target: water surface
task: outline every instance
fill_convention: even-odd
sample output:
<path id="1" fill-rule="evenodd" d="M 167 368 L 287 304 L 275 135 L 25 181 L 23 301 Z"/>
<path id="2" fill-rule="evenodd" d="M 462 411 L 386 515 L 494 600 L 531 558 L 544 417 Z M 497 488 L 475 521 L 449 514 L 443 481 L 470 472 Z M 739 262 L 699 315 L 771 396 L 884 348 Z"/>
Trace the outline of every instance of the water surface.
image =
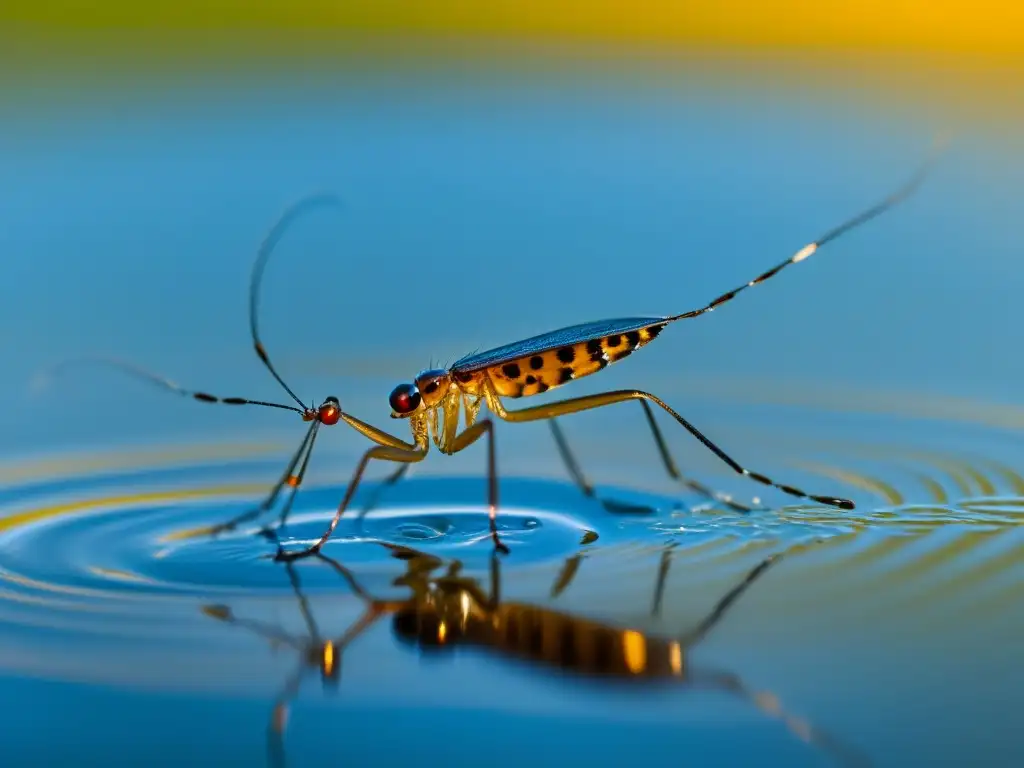
<path id="1" fill-rule="evenodd" d="M 31 375 L 52 362 L 86 353 L 116 354 L 217 394 L 276 399 L 280 394 L 249 352 L 244 310 L 250 256 L 281 208 L 317 188 L 341 193 L 346 209 L 312 215 L 293 231 L 268 272 L 263 326 L 271 353 L 305 398 L 337 394 L 347 409 L 388 430 L 386 393 L 425 366 L 555 327 L 605 316 L 681 312 L 749 279 L 904 180 L 942 126 L 931 116 L 779 83 L 771 93 L 686 68 L 673 78 L 635 68 L 607 83 L 559 71 L 547 79 L 436 74 L 200 87 L 60 108 L 21 115 L 4 126 L 2 336 L 5 364 L 0 510 L 0 690 L 8 704 L 1 741 L 8 764 L 260 764 L 280 758 L 265 737 L 274 701 L 298 664 L 294 649 L 218 619 L 214 605 L 298 637 L 309 633 L 289 573 L 269 558 L 274 546 L 249 528 L 213 539 L 186 533 L 248 508 L 280 473 L 303 428 L 280 413 L 219 409 L 172 397 L 107 371 L 80 369 L 30 393 Z M 599 494 L 637 507 L 619 514 L 580 494 L 567 478 L 544 425 L 499 425 L 503 520 L 513 552 L 502 564 L 504 597 L 674 636 L 694 626 L 741 576 L 771 552 L 789 553 L 757 582 L 689 658 L 694 670 L 726 671 L 879 765 L 1013 765 L 1022 755 L 1013 717 L 1024 701 L 1017 647 L 1024 628 L 1024 488 L 1015 303 L 1020 283 L 1020 141 L 981 123 L 963 132 L 926 186 L 904 206 L 711 316 L 667 330 L 651 348 L 573 387 L 577 394 L 634 385 L 659 394 L 748 466 L 798 486 L 855 499 L 854 513 L 801 504 L 736 477 L 686 435 L 662 422 L 679 461 L 695 477 L 766 508 L 746 516 L 708 504 L 666 479 L 636 406 L 568 418 L 563 424 Z M 827 764 L 834 756 L 747 699 L 699 686 L 628 689 L 569 678 L 468 648 L 430 657 L 402 644 L 382 620 L 344 650 L 338 689 L 325 688 L 312 669 L 295 699 L 284 745 L 288 764 L 505 764 L 636 759 L 646 765 Z M 346 520 L 324 552 L 348 564 L 373 591 L 401 596 L 392 582 L 405 568 L 372 541 L 382 539 L 459 560 L 486 583 L 488 564 L 482 450 L 450 458 L 433 455 L 360 522 Z M 332 513 L 364 444 L 344 429 L 325 430 L 285 539 L 292 547 L 314 538 Z M 333 568 L 308 560 L 294 569 L 322 635 L 340 636 L 364 607 Z M 652 592 L 667 547 L 672 552 L 660 616 L 651 616 Z M 570 562 L 576 578 L 553 595 Z"/>

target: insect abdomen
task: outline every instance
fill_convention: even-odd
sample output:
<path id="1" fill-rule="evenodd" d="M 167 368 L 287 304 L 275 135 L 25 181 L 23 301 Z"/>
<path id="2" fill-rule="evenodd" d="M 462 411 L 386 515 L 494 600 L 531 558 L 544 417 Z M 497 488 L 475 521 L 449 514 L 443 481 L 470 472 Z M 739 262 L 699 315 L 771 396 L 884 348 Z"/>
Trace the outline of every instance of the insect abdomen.
<path id="1" fill-rule="evenodd" d="M 528 605 L 506 604 L 495 610 L 491 645 L 504 653 L 580 674 L 629 678 L 678 676 L 682 674 L 682 649 L 678 643 L 649 637 L 637 631 L 608 626 L 594 621 Z"/>
<path id="2" fill-rule="evenodd" d="M 538 394 L 599 371 L 611 364 L 623 359 L 658 336 L 667 323 L 657 323 L 636 330 L 614 334 L 543 351 L 487 368 L 487 374 L 500 396 L 514 398 Z"/>

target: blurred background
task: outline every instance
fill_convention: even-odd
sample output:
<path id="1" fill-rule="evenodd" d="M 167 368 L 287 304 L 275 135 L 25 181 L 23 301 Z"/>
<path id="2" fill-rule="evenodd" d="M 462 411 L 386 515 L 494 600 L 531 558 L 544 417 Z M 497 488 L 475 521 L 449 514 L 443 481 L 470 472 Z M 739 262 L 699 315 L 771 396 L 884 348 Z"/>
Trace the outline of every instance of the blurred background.
<path id="1" fill-rule="evenodd" d="M 803 542 L 808 532 L 835 535 L 831 549 L 779 568 L 705 657 L 742 672 L 858 745 L 878 764 L 1011 765 L 1022 756 L 1008 719 L 1024 702 L 1014 650 L 1024 624 L 1022 399 L 1017 305 L 1024 280 L 1024 5 L 993 0 L 630 2 L 306 1 L 4 2 L 0 7 L 0 295 L 2 532 L 4 700 L 23 701 L 0 738 L 7 754 L 74 765 L 105 761 L 264 760 L 263 720 L 293 661 L 198 614 L 200 603 L 244 599 L 251 610 L 301 627 L 288 582 L 251 539 L 162 550 L 163 535 L 245 507 L 279 474 L 302 429 L 284 414 L 196 405 L 101 368 L 69 368 L 42 389 L 31 384 L 48 365 L 84 355 L 114 355 L 212 393 L 279 401 L 283 396 L 252 354 L 246 317 L 249 270 L 258 244 L 285 206 L 314 191 L 336 192 L 345 206 L 308 215 L 289 232 L 266 272 L 261 329 L 273 360 L 304 400 L 336 394 L 348 410 L 384 429 L 405 428 L 387 417 L 390 388 L 426 367 L 562 326 L 607 317 L 683 312 L 743 283 L 905 182 L 941 135 L 950 147 L 914 198 L 711 315 L 672 327 L 638 356 L 542 399 L 635 386 L 660 395 L 750 467 L 817 492 L 854 497 L 859 512 L 844 519 L 819 510 L 781 510 L 773 521 L 677 524 L 671 516 L 639 531 L 570 496 L 545 425 L 499 426 L 499 462 L 514 505 L 568 516 L 523 548 L 522 599 L 543 599 L 580 526 L 600 531 L 608 546 L 679 539 L 683 555 L 667 626 L 691 625 L 769 542 Z M 817 764 L 822 755 L 730 699 L 635 698 L 518 675 L 486 658 L 422 668 L 380 628 L 343 696 L 324 697 L 311 685 L 292 763 L 334 763 L 333 722 L 349 717 L 345 757 L 373 755 L 391 724 L 416 744 L 459 732 L 460 746 L 436 747 L 445 765 L 474 764 L 497 728 L 511 745 L 499 760 L 557 761 L 570 744 L 580 759 L 640 755 L 645 765 L 676 764 L 672 744 L 706 765 L 730 765 L 771 756 L 782 764 Z M 590 477 L 616 492 L 678 495 L 659 467 L 638 411 L 626 406 L 564 423 Z M 394 489 L 401 515 L 482 501 L 483 450 L 427 459 L 415 476 L 473 480 Z M 555 605 L 632 622 L 657 568 L 650 551 L 617 561 L 615 587 L 596 565 L 590 583 Z M 310 471 L 309 535 L 328 517 L 365 443 L 341 429 L 325 430 Z M 684 434 L 669 433 L 686 469 L 743 499 L 759 494 Z M 306 576 L 341 628 L 360 606 L 328 573 Z M 195 734 L 209 722 L 225 724 L 214 737 Z M 776 509 L 793 500 L 762 493 Z"/>
<path id="2" fill-rule="evenodd" d="M 1015 223 L 1019 210 L 1023 12 L 1014 3 L 903 2 L 878 4 L 816 3 L 357 3 L 5 3 L 2 12 L 4 203 L 3 337 L 12 396 L 37 366 L 85 352 L 111 353 L 157 367 L 183 382 L 274 391 L 249 354 L 244 313 L 249 264 L 260 238 L 285 206 L 310 191 L 333 190 L 346 201 L 343 215 L 319 214 L 294 230 L 267 275 L 265 330 L 277 360 L 336 376 L 381 373 L 385 382 L 357 409 L 370 417 L 394 382 L 426 365 L 547 329 L 602 316 L 677 312 L 742 281 L 902 182 L 939 134 L 953 139 L 950 153 L 919 197 L 793 275 L 693 327 L 674 331 L 659 359 L 642 361 L 676 381 L 756 372 L 841 382 L 866 374 L 878 386 L 1015 400 L 1021 358 L 1007 352 L 1019 266 Z M 65 443 L 76 429 L 152 430 L 124 409 L 90 421 L 92 387 L 133 385 L 90 375 L 75 382 L 74 410 L 53 438 Z M 12 408 L 5 432 L 15 443 L 49 433 L 29 407 Z M 192 409 L 198 420 L 237 424 L 237 415 Z M 629 369 L 607 373 L 619 383 L 650 375 Z M 195 427 L 183 408 L 181 428 Z"/>

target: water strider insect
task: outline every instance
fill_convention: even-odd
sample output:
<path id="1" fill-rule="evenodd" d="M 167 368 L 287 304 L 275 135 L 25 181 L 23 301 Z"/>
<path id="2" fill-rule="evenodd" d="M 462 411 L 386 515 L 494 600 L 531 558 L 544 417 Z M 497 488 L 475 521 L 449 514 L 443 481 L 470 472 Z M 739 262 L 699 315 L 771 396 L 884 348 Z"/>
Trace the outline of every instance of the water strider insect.
<path id="1" fill-rule="evenodd" d="M 503 401 L 536 395 L 598 372 L 655 340 L 668 324 L 710 313 L 747 289 L 770 279 L 788 266 L 802 262 L 826 244 L 885 211 L 910 194 L 922 181 L 930 160 L 902 188 L 796 251 L 791 257 L 697 309 L 662 317 L 634 317 L 597 321 L 564 328 L 462 358 L 449 368 L 422 371 L 413 381 L 396 386 L 389 397 L 392 418 L 408 420 L 412 436 L 411 443 L 344 412 L 337 397 L 329 397 L 319 406 L 305 406 L 274 368 L 259 337 L 257 319 L 259 288 L 266 262 L 289 222 L 304 209 L 335 201 L 331 196 L 310 197 L 291 208 L 278 220 L 261 247 L 252 271 L 249 312 L 251 337 L 257 356 L 299 407 L 240 398 L 224 398 L 184 389 L 165 379 L 117 361 L 107 361 L 172 390 L 204 402 L 272 407 L 298 412 L 311 426 L 280 480 L 260 506 L 214 528 L 213 532 L 230 528 L 271 508 L 284 486 L 292 490 L 277 523 L 283 526 L 307 467 L 319 427 L 343 421 L 376 444 L 364 453 L 326 530 L 312 546 L 298 551 L 278 550 L 278 559 L 292 559 L 316 554 L 330 538 L 351 501 L 370 460 L 391 461 L 400 465 L 384 485 L 400 480 L 410 464 L 424 460 L 432 443 L 444 454 L 458 453 L 487 436 L 489 525 L 495 548 L 507 552 L 497 529 L 498 486 L 493 418 L 478 418 L 485 403 L 492 417 L 510 422 L 548 421 L 566 467 L 585 493 L 592 493 L 556 421 L 557 417 L 636 399 L 640 404 L 668 474 L 691 489 L 741 510 L 750 509 L 684 476 L 678 470 L 655 419 L 652 404 L 663 410 L 734 471 L 792 496 L 851 510 L 854 502 L 842 498 L 813 494 L 744 467 L 656 395 L 632 388 L 572 398 L 520 410 L 508 410 Z"/>
<path id="2" fill-rule="evenodd" d="M 692 632 L 662 636 L 533 604 L 501 601 L 500 561 L 495 550 L 490 557 L 490 592 L 485 592 L 477 580 L 462 575 L 460 561 L 451 561 L 443 573 L 434 573 L 446 563 L 438 558 L 406 547 L 376 541 L 406 563 L 406 572 L 392 583 L 411 592 L 405 599 L 378 599 L 367 592 L 348 568 L 319 552 L 316 556 L 335 570 L 366 607 L 361 616 L 337 637 L 328 639 L 321 634 L 293 563 L 285 562 L 308 636 L 295 636 L 274 625 L 238 617 L 227 605 L 206 605 L 201 610 L 210 617 L 253 631 L 276 646 L 290 646 L 299 656 L 298 666 L 285 682 L 273 708 L 268 729 L 271 763 L 284 763 L 283 739 L 290 704 L 310 670 L 317 670 L 325 685 L 335 689 L 340 683 L 343 655 L 350 644 L 378 621 L 388 615 L 397 639 L 426 653 L 473 647 L 492 657 L 531 664 L 540 670 L 613 682 L 656 685 L 660 682 L 677 683 L 689 688 L 719 690 L 744 698 L 764 713 L 780 719 L 791 733 L 806 743 L 824 749 L 839 763 L 862 766 L 868 761 L 859 751 L 784 710 L 775 695 L 753 690 L 736 675 L 723 671 L 693 669 L 687 656 L 720 621 L 740 596 L 782 556 L 778 554 L 765 558 L 722 598 Z M 671 546 L 662 551 L 650 614 L 659 616 L 672 550 Z M 577 574 L 583 554 L 579 553 L 567 559 L 550 593 L 553 599 L 566 589 Z"/>
<path id="3" fill-rule="evenodd" d="M 571 326 L 462 358 L 449 368 L 423 371 L 411 382 L 398 385 L 388 396 L 393 418 L 409 420 L 413 441 L 409 443 L 343 415 L 344 419 L 378 445 L 367 450 L 357 466 L 340 505 L 322 537 L 309 548 L 296 552 L 278 552 L 283 560 L 317 553 L 330 537 L 351 500 L 369 461 L 375 459 L 410 464 L 424 459 L 432 442 L 445 455 L 462 451 L 486 435 L 488 455 L 488 502 L 491 535 L 497 550 L 508 551 L 500 539 L 497 528 L 498 490 L 493 419 L 478 419 L 483 403 L 494 417 L 513 423 L 549 419 L 564 460 L 581 485 L 586 486 L 554 418 L 635 399 L 641 404 L 668 473 L 701 491 L 707 489 L 680 476 L 654 418 L 651 404 L 659 406 L 736 472 L 794 496 L 850 510 L 854 502 L 841 498 L 812 494 L 743 467 L 656 395 L 638 390 L 620 390 L 573 398 L 515 411 L 507 410 L 502 400 L 536 395 L 597 372 L 656 339 L 669 323 L 704 315 L 736 297 L 741 291 L 770 279 L 786 267 L 807 259 L 825 244 L 890 208 L 919 185 L 927 166 L 894 193 L 798 250 L 794 255 L 741 286 L 719 296 L 703 307 L 671 316 L 619 318 Z M 401 477 L 401 469 L 392 478 Z"/>

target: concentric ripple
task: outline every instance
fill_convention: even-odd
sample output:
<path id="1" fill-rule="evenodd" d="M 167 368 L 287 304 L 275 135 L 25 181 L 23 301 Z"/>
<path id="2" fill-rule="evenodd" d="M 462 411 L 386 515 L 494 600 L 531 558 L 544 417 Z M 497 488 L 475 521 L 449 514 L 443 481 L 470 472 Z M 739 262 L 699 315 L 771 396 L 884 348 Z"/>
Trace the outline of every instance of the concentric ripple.
<path id="1" fill-rule="evenodd" d="M 256 522 L 212 535 L 212 527 L 254 508 L 269 486 L 264 482 L 211 482 L 210 466 L 181 464 L 173 467 L 133 467 L 128 471 L 96 471 L 80 476 L 77 488 L 63 483 L 56 493 L 38 482 L 4 489 L 4 512 L 0 520 L 0 574 L 7 581 L 44 594 L 150 599 L 208 595 L 214 592 L 262 592 L 267 585 L 280 583 L 272 559 L 277 546 L 259 533 L 274 519 L 274 509 Z M 424 549 L 443 557 L 472 558 L 476 545 L 489 539 L 488 509 L 479 503 L 480 480 L 409 481 L 420 503 L 415 505 L 389 504 L 367 516 L 345 515 L 324 552 L 353 563 L 380 565 L 388 559 L 376 542 L 385 541 Z M 558 558 L 576 550 L 582 541 L 596 538 L 584 519 L 563 503 L 567 488 L 552 485 L 545 506 L 516 504 L 524 489 L 513 482 L 506 483 L 500 526 L 502 537 L 523 554 L 518 563 Z M 333 513 L 344 487 L 304 487 L 280 536 L 285 547 L 299 550 L 317 539 Z M 266 475 L 267 465 L 240 460 L 217 465 L 216 477 Z M 525 483 L 526 497 L 536 498 L 535 484 Z"/>
<path id="2" fill-rule="evenodd" d="M 852 496 L 859 506 L 852 513 L 803 503 L 739 514 L 688 493 L 651 492 L 638 487 L 600 486 L 600 498 L 588 498 L 567 480 L 502 478 L 500 530 L 513 553 L 502 561 L 509 592 L 534 601 L 558 600 L 620 620 L 640 618 L 630 585 L 650 582 L 660 554 L 671 544 L 675 577 L 693 584 L 725 583 L 769 552 L 819 550 L 801 566 L 802 606 L 873 591 L 878 596 L 865 610 L 877 613 L 941 600 L 969 615 L 1000 610 L 1022 593 L 1024 480 L 1002 434 L 988 442 L 1000 446 L 999 456 L 962 455 L 933 448 L 796 440 L 776 454 L 777 470 Z M 201 610 L 210 605 L 248 606 L 263 615 L 295 617 L 295 582 L 273 558 L 277 546 L 259 531 L 275 514 L 212 537 L 208 529 L 257 505 L 279 468 L 283 446 L 248 444 L 137 449 L 122 454 L 69 456 L 0 465 L 0 656 L 9 667 L 41 674 L 182 684 L 160 673 L 174 667 L 159 660 L 194 647 L 230 654 L 230 641 Z M 398 544 L 463 562 L 466 572 L 484 575 L 491 557 L 484 478 L 424 477 L 384 488 L 368 483 L 323 551 L 352 569 L 374 590 L 390 590 L 402 567 L 379 542 Z M 320 536 L 345 490 L 341 485 L 303 486 L 280 540 L 287 550 L 306 547 Z M 297 565 L 305 595 L 332 598 L 336 612 L 358 613 L 360 606 L 346 584 L 322 562 L 312 558 Z M 358 512 L 371 497 L 378 505 L 365 517 Z M 70 658 L 62 649 L 73 636 L 78 651 Z"/>

